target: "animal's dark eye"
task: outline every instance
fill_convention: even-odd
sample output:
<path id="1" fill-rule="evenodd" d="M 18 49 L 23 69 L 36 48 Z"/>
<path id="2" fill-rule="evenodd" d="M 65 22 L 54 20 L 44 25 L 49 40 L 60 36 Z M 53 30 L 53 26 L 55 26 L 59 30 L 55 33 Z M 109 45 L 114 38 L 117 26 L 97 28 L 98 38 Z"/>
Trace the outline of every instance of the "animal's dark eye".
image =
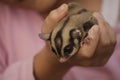
<path id="1" fill-rule="evenodd" d="M 73 46 L 71 45 L 67 45 L 64 49 L 64 54 L 66 55 L 70 54 L 73 50 Z"/>

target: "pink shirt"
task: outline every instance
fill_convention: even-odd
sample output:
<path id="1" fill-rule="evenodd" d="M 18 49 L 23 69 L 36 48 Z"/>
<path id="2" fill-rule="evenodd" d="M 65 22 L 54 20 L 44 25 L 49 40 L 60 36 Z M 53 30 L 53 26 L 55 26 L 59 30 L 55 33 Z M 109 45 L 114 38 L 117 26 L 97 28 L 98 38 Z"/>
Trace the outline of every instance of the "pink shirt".
<path id="1" fill-rule="evenodd" d="M 28 10 L 17 9 L 11 6 L 12 7 L 2 4 L 0 4 L 0 80 L 35 80 L 33 74 L 33 58 L 36 53 L 39 52 L 44 45 L 44 43 L 38 36 L 41 27 L 43 22 L 42 21 L 41 17 L 36 13 L 32 11 Z M 91 67 L 93 68 L 76 67 L 72 68 L 65 76 L 63 79 L 64 80 L 120 80 L 120 34 L 119 29 L 120 31 L 120 25 L 116 27 L 115 30 L 117 34 L 117 38 L 118 42 L 115 50 L 114 53 L 107 64 L 103 67 Z"/>

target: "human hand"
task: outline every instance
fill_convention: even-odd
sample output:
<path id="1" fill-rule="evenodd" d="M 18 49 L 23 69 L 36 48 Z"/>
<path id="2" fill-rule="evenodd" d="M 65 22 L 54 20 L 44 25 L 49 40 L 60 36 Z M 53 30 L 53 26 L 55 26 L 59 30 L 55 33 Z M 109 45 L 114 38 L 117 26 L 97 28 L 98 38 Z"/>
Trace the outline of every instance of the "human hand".
<path id="1" fill-rule="evenodd" d="M 61 80 L 62 76 L 68 71 L 71 66 L 69 66 L 69 65 L 65 63 L 61 64 L 57 59 L 53 52 L 51 51 L 49 42 L 47 41 L 45 42 L 46 44 L 42 50 L 34 57 L 34 72 L 36 79 L 37 80 L 39 80 L 39 78 L 43 80 Z M 50 33 L 54 27 L 59 21 L 60 20 L 66 15 L 68 10 L 68 6 L 65 4 L 63 4 L 63 5 L 56 9 L 50 12 L 50 13 L 46 18 L 43 25 L 41 32 L 42 33 Z M 52 71 L 52 75 L 51 73 Z"/>
<path id="2" fill-rule="evenodd" d="M 109 24 L 105 21 L 99 13 L 95 12 L 93 15 L 97 20 L 98 21 L 98 25 L 94 25 L 90 31 L 89 32 L 89 36 L 85 39 L 88 42 L 84 44 L 83 45 L 80 49 L 79 53 L 74 56 L 75 57 L 72 57 L 76 59 L 70 60 L 68 62 L 70 61 L 71 62 L 69 63 L 74 62 L 73 65 L 78 62 L 78 64 L 89 66 L 101 65 L 105 64 L 111 55 L 114 49 L 116 41 L 115 35 L 112 29 Z M 56 24 L 52 25 L 51 26 L 51 28 L 45 29 L 48 33 L 50 33 L 54 25 L 55 26 Z M 92 39 L 89 40 L 88 39 L 88 37 L 91 37 Z M 107 50 L 107 54 L 106 52 L 106 49 L 109 50 L 109 53 Z M 50 21 L 46 19 L 46 21 L 50 22 Z M 53 12 L 55 11 L 51 12 L 51 15 Z M 49 16 L 47 18 L 51 19 L 49 17 Z M 51 24 L 51 23 L 47 23 L 47 24 Z M 56 22 L 54 21 L 52 21 L 52 22 Z M 45 24 L 44 26 L 46 27 L 46 26 Z M 61 16 L 60 14 L 59 16 Z M 57 19 L 56 21 L 57 22 Z M 50 25 L 47 25 L 48 26 Z"/>
<path id="3" fill-rule="evenodd" d="M 82 44 L 84 45 L 80 48 L 79 53 L 76 54 L 72 57 L 66 62 L 64 63 L 60 63 L 57 59 L 53 52 L 50 49 L 50 47 L 49 42 L 46 42 L 46 45 L 40 53 L 41 54 L 36 55 L 35 58 L 34 65 L 36 77 L 39 78 L 39 77 L 47 80 L 56 80 L 62 77 L 71 67 L 76 65 L 83 66 L 97 66 L 104 65 L 107 61 L 111 55 L 114 50 L 115 45 L 116 43 L 116 39 L 115 35 L 113 31 L 106 21 L 102 18 L 101 17 L 98 13 L 94 13 L 93 15 L 98 21 L 98 25 L 94 25 L 90 30 L 89 33 L 89 37 L 91 37 L 91 38 L 88 43 Z M 64 8 L 61 13 L 61 11 L 60 8 L 56 9 L 51 12 L 50 13 L 47 18 L 46 18 L 41 32 L 44 33 L 50 33 L 54 27 L 67 13 L 68 8 L 65 4 L 64 6 Z M 52 75 L 51 72 L 53 72 L 53 74 L 60 74 L 58 75 Z M 49 77 L 46 77 L 47 76 Z"/>
<path id="4" fill-rule="evenodd" d="M 74 56 L 73 59 L 72 58 L 69 62 L 72 64 L 74 64 L 82 66 L 101 66 L 105 64 L 106 64 L 107 60 L 108 61 L 114 50 L 116 42 L 116 38 L 115 34 L 113 30 L 110 26 L 103 18 L 99 13 L 95 12 L 94 14 L 93 12 L 93 16 L 97 19 L 98 23 L 98 25 L 94 25 L 89 32 L 88 38 L 89 37 L 93 38 L 89 40 L 88 43 L 82 44 L 84 45 L 80 48 L 79 53 Z"/>

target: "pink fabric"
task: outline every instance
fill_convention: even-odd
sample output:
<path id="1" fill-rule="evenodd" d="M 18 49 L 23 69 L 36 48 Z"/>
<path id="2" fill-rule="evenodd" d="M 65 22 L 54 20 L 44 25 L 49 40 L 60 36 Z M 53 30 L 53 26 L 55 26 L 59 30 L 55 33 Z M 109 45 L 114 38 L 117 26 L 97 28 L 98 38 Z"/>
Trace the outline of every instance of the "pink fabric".
<path id="1" fill-rule="evenodd" d="M 0 80 L 34 80 L 33 75 L 33 68 L 32 70 L 33 62 L 33 56 L 40 51 L 40 50 L 44 45 L 43 41 L 39 39 L 38 33 L 40 32 L 40 28 L 42 24 L 42 22 L 40 16 L 35 13 L 34 12 L 29 10 L 15 9 L 15 8 L 11 6 L 12 7 L 2 4 L 0 4 Z"/>
<path id="2" fill-rule="evenodd" d="M 44 45 L 44 43 L 38 36 L 39 31 L 40 33 L 41 24 L 42 26 L 42 21 L 40 16 L 34 12 L 29 10 L 16 9 L 13 7 L 8 6 L 3 4 L 0 4 L 0 80 L 34 80 L 33 71 L 33 56 L 38 52 L 39 52 Z M 120 75 L 119 77 L 120 71 L 120 34 L 119 29 L 120 31 L 120 25 L 118 26 L 117 26 L 115 30 L 117 34 L 117 38 L 118 42 L 115 50 L 114 53 L 108 63 L 103 67 L 86 68 L 82 67 L 75 67 L 70 70 L 63 79 L 64 80 L 120 80 Z"/>

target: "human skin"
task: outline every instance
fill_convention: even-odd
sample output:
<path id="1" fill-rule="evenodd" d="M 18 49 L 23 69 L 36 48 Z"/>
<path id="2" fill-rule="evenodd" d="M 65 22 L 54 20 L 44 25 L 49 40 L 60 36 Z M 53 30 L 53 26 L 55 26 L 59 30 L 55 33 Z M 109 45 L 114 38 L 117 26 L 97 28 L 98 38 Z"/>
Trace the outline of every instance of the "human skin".
<path id="1" fill-rule="evenodd" d="M 98 25 L 93 26 L 89 32 L 89 36 L 93 37 L 89 44 L 87 44 L 83 45 L 78 54 L 77 54 L 71 58 L 71 59 L 64 63 L 60 63 L 57 59 L 53 52 L 50 49 L 49 42 L 46 42 L 46 46 L 34 57 L 34 62 L 33 67 L 34 65 L 34 71 L 36 79 L 37 80 L 41 79 L 42 80 L 61 80 L 61 79 L 68 70 L 72 67 L 76 65 L 79 66 L 99 66 L 104 65 L 107 61 L 102 62 L 100 57 L 98 56 L 92 58 L 93 55 L 96 54 L 103 54 L 102 56 L 106 58 L 106 60 L 108 56 L 104 55 L 106 52 L 107 51 L 107 53 L 111 55 L 114 50 L 114 48 L 116 43 L 116 39 L 115 35 L 113 31 L 109 25 L 102 17 L 99 13 L 94 13 L 93 15 L 98 21 Z M 57 7 L 65 1 L 63 0 L 34 0 L 35 1 L 34 4 L 31 2 L 32 0 L 23 0 L 23 2 L 14 0 L 1 0 L 1 1 L 22 7 L 33 9 L 41 13 L 45 13 L 45 15 L 43 15 L 45 19 L 44 25 L 43 25 L 42 29 L 42 33 L 47 33 L 51 32 L 52 28 L 67 14 L 68 6 L 65 4 L 63 4 L 62 8 L 58 8 L 57 9 Z M 77 1 L 77 2 L 81 1 L 81 4 L 83 0 L 66 0 L 67 2 L 72 1 Z M 94 65 L 96 57 L 98 59 L 99 63 L 95 64 Z M 93 8 L 90 8 L 87 4 L 86 8 L 88 8 L 91 10 L 93 10 Z M 51 12 L 49 13 L 50 10 L 52 10 Z M 52 75 L 55 74 L 57 75 Z M 86 1 L 88 0 L 84 0 Z M 59 17 L 58 15 L 59 13 Z M 85 2 L 84 3 L 85 5 Z M 109 50 L 109 53 L 108 51 Z"/>
<path id="2" fill-rule="evenodd" d="M 39 67 L 34 69 L 37 69 L 35 70 L 36 74 L 40 74 L 40 73 L 45 71 L 44 75 L 41 76 L 44 76 L 43 80 L 46 80 L 52 78 L 51 80 L 60 80 L 60 79 L 71 67 L 76 65 L 79 66 L 100 66 L 104 65 L 107 61 L 109 57 L 112 53 L 114 50 L 114 49 L 116 42 L 116 38 L 114 33 L 112 29 L 109 25 L 103 18 L 99 13 L 94 13 L 93 15 L 98 21 L 98 25 L 93 26 L 93 28 L 89 31 L 89 35 L 93 38 L 92 39 L 89 44 L 87 44 L 83 45 L 78 54 L 77 54 L 71 58 L 68 62 L 64 63 L 63 64 L 58 61 L 51 51 L 49 45 L 49 42 L 45 42 L 47 43 L 45 44 L 49 46 L 44 47 L 43 51 L 41 52 L 45 52 L 47 50 L 51 53 L 47 53 L 47 52 L 45 53 L 51 55 L 48 58 L 46 54 L 46 57 L 44 53 L 37 54 L 42 58 L 41 54 L 42 55 L 43 54 L 46 58 L 46 67 L 47 65 L 46 70 L 44 66 L 45 65 L 39 64 L 41 65 L 36 65 L 36 67 Z M 63 17 L 64 17 L 67 12 L 66 9 L 68 8 L 66 7 L 63 8 L 65 9 L 61 11 L 64 11 L 60 14 L 59 13 L 61 12 L 57 9 L 56 9 L 51 12 L 50 13 L 45 20 L 42 30 L 42 33 L 47 33 L 51 32 L 52 29 L 54 25 L 56 25 L 59 20 Z M 103 57 L 103 58 L 98 57 L 100 56 L 99 55 L 95 57 L 92 58 L 92 56 L 95 54 L 102 54 Z M 52 65 L 48 63 L 48 61 L 52 61 L 50 62 L 54 65 Z M 105 55 L 106 51 L 107 48 L 107 53 L 110 55 Z M 43 69 L 38 68 L 40 67 L 44 67 L 44 71 Z M 46 75 L 47 76 L 49 77 L 46 79 L 44 79 Z M 102 59 L 105 58 L 106 59 L 102 61 Z M 52 75 L 54 74 L 60 74 L 58 75 Z M 51 72 L 55 72 L 53 73 L 51 75 Z M 39 78 L 39 75 L 36 76 Z M 41 64 L 42 62 L 42 60 L 41 59 Z M 60 15 L 58 16 L 57 14 L 58 14 Z M 36 57 L 40 58 L 37 56 L 36 56 Z M 34 62 L 37 62 L 37 59 L 36 61 Z M 96 61 L 97 58 L 97 63 Z M 109 49 L 109 53 L 108 51 Z M 43 59 L 45 59 L 44 57 Z M 38 60 L 39 61 L 39 58 Z M 48 66 L 49 65 L 49 68 Z"/>
<path id="3" fill-rule="evenodd" d="M 58 7 L 63 3 L 73 2 L 74 1 L 75 2 L 82 3 L 82 6 L 86 8 L 91 10 L 95 10 L 95 11 L 99 9 L 100 9 L 101 1 L 102 0 L 93 0 L 91 1 L 93 2 L 89 3 L 88 4 L 89 0 L 0 0 L 2 2 L 7 3 L 16 7 L 20 7 L 25 8 L 32 9 L 38 12 L 43 15 L 43 14 L 47 15 L 45 17 L 49 14 L 50 11 Z M 95 5 L 95 7 L 93 6 L 90 5 Z"/>

